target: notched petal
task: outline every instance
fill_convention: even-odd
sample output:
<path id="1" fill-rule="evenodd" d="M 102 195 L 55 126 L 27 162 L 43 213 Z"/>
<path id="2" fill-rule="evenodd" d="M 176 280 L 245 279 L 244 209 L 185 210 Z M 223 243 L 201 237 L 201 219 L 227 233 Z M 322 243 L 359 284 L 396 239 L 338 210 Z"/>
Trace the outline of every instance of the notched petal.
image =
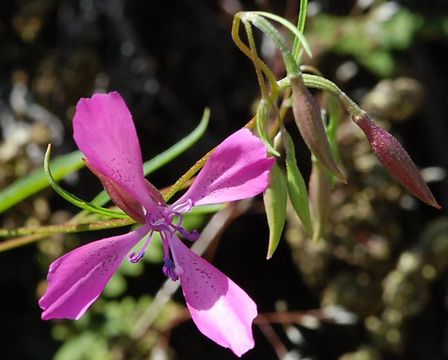
<path id="1" fill-rule="evenodd" d="M 54 261 L 50 266 L 48 276 L 48 287 L 46 293 L 39 301 L 39 305 L 43 311 L 41 319 L 79 319 L 99 296 L 107 283 L 131 248 L 147 233 L 148 228 L 142 227 L 135 231 L 124 235 L 108 238 L 93 242 L 75 249 Z"/>
<path id="2" fill-rule="evenodd" d="M 267 157 L 267 149 L 260 139 L 252 134 L 248 129 L 243 128 L 227 138 L 219 145 L 203 168 L 190 188 L 176 203 L 177 204 L 190 200 L 196 205 L 213 204 L 232 201 L 248 198 L 256 195 L 264 191 L 268 185 L 269 181 L 268 175 L 275 161 L 274 158 Z"/>
<path id="3" fill-rule="evenodd" d="M 91 98 L 79 100 L 73 120 L 74 138 L 79 148 L 94 168 L 117 184 L 149 211 L 156 207 L 149 193 L 143 173 L 143 166 L 139 142 L 131 115 L 122 97 L 116 91 L 106 94 L 96 94 Z"/>
<path id="4" fill-rule="evenodd" d="M 180 266 L 183 270 L 179 275 L 185 299 L 193 320 L 200 331 L 206 336 L 221 346 L 229 348 L 239 357 L 254 346 L 252 331 L 252 323 L 257 314 L 256 305 L 248 295 L 229 278 L 213 266 L 190 250 L 177 238 L 173 238 L 171 242 L 171 248 Z"/>

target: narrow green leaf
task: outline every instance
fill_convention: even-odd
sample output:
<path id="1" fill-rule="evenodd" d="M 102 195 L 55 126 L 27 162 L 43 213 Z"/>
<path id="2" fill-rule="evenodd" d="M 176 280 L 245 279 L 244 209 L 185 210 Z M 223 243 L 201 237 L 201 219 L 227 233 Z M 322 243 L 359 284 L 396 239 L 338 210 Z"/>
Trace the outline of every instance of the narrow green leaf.
<path id="1" fill-rule="evenodd" d="M 308 0 L 300 0 L 300 6 L 297 27 L 296 27 L 299 32 L 303 34 L 304 32 L 306 22 L 308 6 Z M 294 38 L 293 47 L 293 55 L 295 59 L 300 60 L 300 42 L 299 42 L 297 37 Z"/>
<path id="2" fill-rule="evenodd" d="M 276 21 L 291 31 L 295 36 L 301 44 L 308 55 L 310 57 L 312 57 L 312 54 L 311 49 L 306 39 L 301 31 L 295 26 L 287 20 L 277 15 L 271 13 L 260 11 L 253 11 L 255 12 L 250 12 L 273 20 Z"/>
<path id="3" fill-rule="evenodd" d="M 245 12 L 243 14 L 244 18 L 251 22 L 252 24 L 260 30 L 273 41 L 280 51 L 282 55 L 288 77 L 296 77 L 301 75 L 300 69 L 294 58 L 288 45 L 281 33 L 267 20 L 262 16 L 254 12 Z"/>
<path id="4" fill-rule="evenodd" d="M 291 136 L 286 131 L 282 132 L 286 154 L 287 185 L 289 197 L 292 205 L 296 213 L 303 225 L 308 236 L 312 238 L 313 229 L 309 205 L 308 193 L 304 179 L 297 165 L 294 146 Z"/>
<path id="5" fill-rule="evenodd" d="M 173 145 L 166 150 L 144 163 L 144 174 L 146 176 L 154 172 L 170 162 L 186 151 L 200 139 L 204 134 L 209 124 L 210 112 L 209 108 L 205 108 L 199 125 L 189 134 Z M 93 199 L 91 203 L 100 206 L 104 205 L 110 198 L 106 191 L 102 191 Z"/>
<path id="6" fill-rule="evenodd" d="M 205 108 L 201 119 L 198 125 L 191 133 L 184 137 L 179 141 L 158 155 L 144 163 L 144 172 L 145 176 L 150 174 L 164 166 L 172 161 L 187 150 L 199 140 L 204 134 L 209 124 L 210 112 L 209 108 Z"/>
<path id="7" fill-rule="evenodd" d="M 17 180 L 9 186 L 0 192 L 0 213 L 1 213 L 23 200 L 46 188 L 49 185 L 45 175 L 44 169 L 38 169 L 27 176 Z M 82 155 L 80 151 L 77 151 L 61 156 L 55 159 L 52 164 L 54 180 L 57 181 L 70 174 L 78 170 L 84 166 L 84 162 L 82 160 Z"/>
<path id="8" fill-rule="evenodd" d="M 51 172 L 49 164 L 50 160 L 51 152 L 51 144 L 49 144 L 46 151 L 44 161 L 44 168 L 45 174 L 51 187 L 63 198 L 74 205 L 84 210 L 85 210 L 102 215 L 114 218 L 129 218 L 129 216 L 124 213 L 120 211 L 115 211 L 107 209 L 85 201 L 72 194 L 60 187 L 54 179 Z"/>
<path id="9" fill-rule="evenodd" d="M 270 184 L 263 196 L 269 229 L 269 242 L 267 254 L 267 259 L 270 259 L 273 255 L 279 243 L 285 223 L 286 215 L 287 193 L 287 186 L 285 176 L 276 163 L 270 172 Z"/>
<path id="10" fill-rule="evenodd" d="M 36 170 L 29 175 L 17 180 L 12 184 L 0 192 L 0 214 L 13 206 L 31 196 L 48 187 L 49 183 L 46 177 L 44 168 Z M 144 169 L 145 175 L 154 172 L 168 163 L 184 152 L 202 137 L 208 125 L 210 114 L 209 109 L 205 109 L 200 123 L 191 133 L 175 144 L 152 159 L 144 163 Z M 83 155 L 79 150 L 59 157 L 52 161 L 52 175 L 55 181 L 59 181 L 66 176 L 84 167 L 85 165 L 82 159 Z M 103 191 L 91 202 L 92 205 L 101 206 L 105 204 L 109 199 L 107 192 Z"/>

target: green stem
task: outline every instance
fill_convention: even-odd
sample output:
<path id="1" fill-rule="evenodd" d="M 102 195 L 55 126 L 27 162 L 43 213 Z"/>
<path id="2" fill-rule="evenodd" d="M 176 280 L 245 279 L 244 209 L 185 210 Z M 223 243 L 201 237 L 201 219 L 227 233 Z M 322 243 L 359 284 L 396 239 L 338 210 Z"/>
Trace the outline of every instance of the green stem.
<path id="1" fill-rule="evenodd" d="M 268 99 L 268 94 L 265 82 L 259 63 L 254 59 L 259 59 L 255 42 L 251 26 L 249 22 L 243 18 L 242 20 L 245 27 L 246 32 L 253 61 L 257 78 L 259 83 L 262 99 Z"/>
<path id="2" fill-rule="evenodd" d="M 49 162 L 50 164 L 51 150 L 51 144 L 48 144 L 47 150 L 45 154 L 44 161 L 44 168 L 45 174 L 51 187 L 63 198 L 74 205 L 84 210 L 106 216 L 113 218 L 129 219 L 129 216 L 120 211 L 120 212 L 107 209 L 85 201 L 72 194 L 60 187 L 54 179 L 51 172 Z"/>
<path id="3" fill-rule="evenodd" d="M 232 38 L 238 48 L 253 62 L 258 65 L 261 70 L 268 80 L 270 85 L 271 91 L 270 95 L 271 99 L 276 99 L 278 95 L 278 90 L 277 81 L 274 74 L 272 72 L 262 59 L 257 56 L 255 58 L 250 48 L 244 44 L 239 35 L 239 28 L 241 20 L 242 13 L 237 13 L 234 18 L 231 33 Z"/>
<path id="4" fill-rule="evenodd" d="M 297 28 L 299 32 L 303 34 L 304 32 L 306 22 L 307 14 L 308 0 L 300 0 L 299 16 L 298 17 Z M 299 64 L 300 57 L 301 43 L 300 43 L 298 38 L 296 36 L 294 39 L 293 45 L 293 49 L 292 53 L 294 58 Z"/>
<path id="5" fill-rule="evenodd" d="M 279 49 L 282 54 L 288 76 L 293 77 L 301 76 L 301 72 L 290 50 L 285 41 L 277 29 L 270 23 L 265 19 L 255 13 L 243 13 L 242 16 L 252 23 L 256 27 L 263 32 L 272 39 Z"/>
<path id="6" fill-rule="evenodd" d="M 329 80 L 319 76 L 310 74 L 302 74 L 303 81 L 306 87 L 326 91 L 337 97 L 348 113 L 352 116 L 363 114 L 363 110 L 352 100 L 335 84 Z M 278 81 L 279 89 L 282 90 L 290 86 L 290 79 L 286 77 Z"/>
<path id="7" fill-rule="evenodd" d="M 91 223 L 82 224 L 73 224 L 53 225 L 34 227 L 27 227 L 11 229 L 0 229 L 0 237 L 13 237 L 38 234 L 46 236 L 59 233 L 71 233 L 114 228 L 126 226 L 137 223 L 134 220 L 129 218 L 127 219 L 117 219 L 105 221 L 99 221 Z"/>

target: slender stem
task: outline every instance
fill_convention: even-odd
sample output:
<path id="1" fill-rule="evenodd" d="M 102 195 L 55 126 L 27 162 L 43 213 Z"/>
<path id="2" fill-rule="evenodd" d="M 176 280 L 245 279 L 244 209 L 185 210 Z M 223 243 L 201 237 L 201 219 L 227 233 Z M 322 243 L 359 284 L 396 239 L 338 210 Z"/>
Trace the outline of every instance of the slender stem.
<path id="1" fill-rule="evenodd" d="M 48 181 L 51 187 L 63 198 L 74 205 L 84 210 L 113 218 L 129 219 L 129 216 L 121 211 L 116 211 L 104 208 L 93 203 L 85 201 L 70 193 L 61 187 L 59 185 L 54 179 L 51 172 L 50 167 L 50 163 L 51 151 L 52 147 L 49 143 L 45 154 L 44 161 L 44 171 Z"/>
<path id="2" fill-rule="evenodd" d="M 115 219 L 108 221 L 91 223 L 87 224 L 77 224 L 55 225 L 45 226 L 37 228 L 21 228 L 9 230 L 3 229 L 1 231 L 0 236 L 20 236 L 20 237 L 5 241 L 0 242 L 0 252 L 6 251 L 44 239 L 51 235 L 58 233 L 71 233 L 107 229 L 131 225 L 136 222 L 132 219 Z"/>
<path id="3" fill-rule="evenodd" d="M 253 63 L 255 68 L 256 75 L 258 80 L 261 92 L 262 99 L 268 99 L 268 94 L 265 82 L 259 62 L 255 59 L 259 59 L 255 42 L 251 26 L 249 22 L 243 18 L 242 20 L 245 27 L 246 32 L 252 56 Z"/>
<path id="4" fill-rule="evenodd" d="M 231 34 L 233 40 L 238 48 L 249 58 L 255 63 L 257 63 L 261 70 L 268 80 L 270 85 L 271 91 L 271 98 L 273 99 L 277 98 L 278 94 L 278 90 L 277 81 L 273 73 L 262 59 L 258 57 L 254 58 L 252 53 L 249 47 L 243 43 L 239 35 L 239 28 L 241 20 L 242 13 L 237 13 L 234 18 Z"/>
<path id="5" fill-rule="evenodd" d="M 24 227 L 12 229 L 0 229 L 0 237 L 12 237 L 38 234 L 47 236 L 58 233 L 69 233 L 82 232 L 86 231 L 107 229 L 126 226 L 137 223 L 135 220 L 129 218 L 127 219 L 118 219 L 103 221 L 99 221 L 91 223 L 53 225 L 34 227 Z M 0 246 L 4 243 L 0 243 Z"/>
<path id="6" fill-rule="evenodd" d="M 282 54 L 288 76 L 293 77 L 300 76 L 301 74 L 300 70 L 290 50 L 285 41 L 277 29 L 268 21 L 262 17 L 254 13 L 246 13 L 242 15 L 259 29 L 272 39 L 279 49 Z"/>
<path id="7" fill-rule="evenodd" d="M 335 84 L 329 80 L 319 76 L 308 74 L 302 74 L 303 79 L 305 86 L 326 91 L 332 94 L 338 98 L 350 114 L 356 114 L 362 112 L 359 106 L 354 102 Z M 167 201 L 189 181 L 205 164 L 213 153 L 214 149 L 212 149 L 199 160 L 185 173 L 178 179 L 174 185 L 173 184 L 164 195 L 165 201 Z M 286 77 L 276 82 L 281 90 L 289 88 L 289 78 Z M 256 117 L 253 117 L 245 126 L 246 128 L 253 129 L 255 125 Z M 279 120 L 274 124 L 273 133 L 278 129 L 281 123 L 281 120 L 285 114 L 279 116 Z"/>
<path id="8" fill-rule="evenodd" d="M 304 32 L 307 16 L 307 14 L 308 0 L 299 0 L 300 4 L 297 26 L 298 31 L 303 34 Z M 300 56 L 301 44 L 298 38 L 296 36 L 294 39 L 293 45 L 293 49 L 292 53 L 294 58 L 298 62 L 299 62 Z"/>

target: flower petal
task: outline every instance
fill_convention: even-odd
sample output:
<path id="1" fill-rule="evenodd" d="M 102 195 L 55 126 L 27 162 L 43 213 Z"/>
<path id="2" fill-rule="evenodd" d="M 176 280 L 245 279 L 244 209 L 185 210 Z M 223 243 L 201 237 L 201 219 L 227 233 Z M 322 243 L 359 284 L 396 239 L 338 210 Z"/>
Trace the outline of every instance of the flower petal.
<path id="1" fill-rule="evenodd" d="M 124 189 L 123 193 L 129 193 L 145 207 L 148 211 L 154 207 L 154 202 L 151 197 L 143 173 L 143 167 L 140 147 L 132 117 L 122 97 L 116 91 L 106 94 L 95 94 L 92 98 L 79 100 L 73 122 L 74 138 L 79 148 L 87 158 L 90 164 L 105 176 L 111 179 Z"/>
<path id="2" fill-rule="evenodd" d="M 172 252 L 176 260 L 176 268 L 179 264 L 183 271 L 179 275 L 185 299 L 193 320 L 200 331 L 206 336 L 221 346 L 230 348 L 238 357 L 254 347 L 254 342 L 251 328 L 253 320 L 257 315 L 256 305 L 248 295 L 229 278 L 206 261 L 194 253 L 180 241 L 177 237 L 173 237 L 170 242 Z"/>
<path id="3" fill-rule="evenodd" d="M 97 299 L 107 283 L 129 251 L 148 231 L 147 227 L 142 227 L 137 230 L 127 234 L 99 240 L 77 248 L 57 259 L 50 266 L 48 276 L 48 287 L 46 293 L 39 301 L 39 305 L 43 311 L 42 316 L 43 320 L 58 318 L 79 319 L 93 302 Z"/>
<path id="4" fill-rule="evenodd" d="M 195 205 L 213 204 L 238 200 L 248 198 L 256 195 L 264 191 L 268 185 L 269 180 L 268 175 L 275 161 L 274 158 L 268 158 L 266 148 L 259 138 L 255 136 L 247 129 L 243 128 L 225 139 L 216 149 L 189 189 L 175 204 L 180 204 L 188 200 L 192 200 Z"/>

